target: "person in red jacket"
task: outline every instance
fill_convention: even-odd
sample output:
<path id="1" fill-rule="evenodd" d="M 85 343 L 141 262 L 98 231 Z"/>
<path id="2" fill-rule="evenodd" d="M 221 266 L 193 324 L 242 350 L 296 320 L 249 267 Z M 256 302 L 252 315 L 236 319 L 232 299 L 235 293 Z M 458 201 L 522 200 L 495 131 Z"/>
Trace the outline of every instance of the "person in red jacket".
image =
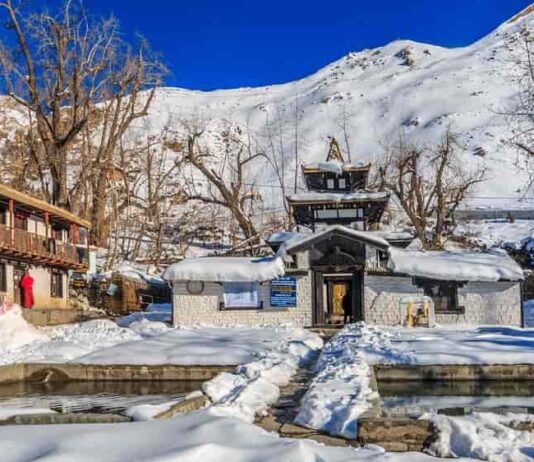
<path id="1" fill-rule="evenodd" d="M 19 283 L 19 286 L 21 290 L 21 296 L 22 306 L 29 309 L 33 307 L 34 303 L 33 290 L 34 279 L 30 275 L 27 268 Z"/>

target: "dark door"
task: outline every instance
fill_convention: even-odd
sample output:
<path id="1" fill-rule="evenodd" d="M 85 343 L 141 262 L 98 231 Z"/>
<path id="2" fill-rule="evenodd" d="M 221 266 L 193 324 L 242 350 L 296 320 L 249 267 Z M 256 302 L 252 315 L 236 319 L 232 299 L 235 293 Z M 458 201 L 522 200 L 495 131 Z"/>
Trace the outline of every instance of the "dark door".
<path id="1" fill-rule="evenodd" d="M 14 287 L 13 285 L 14 295 L 13 293 L 14 303 L 21 305 L 21 289 L 19 285 L 20 281 L 24 274 L 24 269 L 20 267 L 15 266 L 13 269 L 13 279 Z"/>
<path id="2" fill-rule="evenodd" d="M 364 320 L 364 311 L 363 307 L 364 299 L 363 295 L 364 273 L 358 269 L 354 269 L 350 275 L 344 274 L 338 274 L 320 271 L 313 271 L 313 325 L 344 325 L 344 306 L 343 299 L 346 294 L 351 294 L 350 311 L 352 313 L 351 322 L 356 322 Z"/>

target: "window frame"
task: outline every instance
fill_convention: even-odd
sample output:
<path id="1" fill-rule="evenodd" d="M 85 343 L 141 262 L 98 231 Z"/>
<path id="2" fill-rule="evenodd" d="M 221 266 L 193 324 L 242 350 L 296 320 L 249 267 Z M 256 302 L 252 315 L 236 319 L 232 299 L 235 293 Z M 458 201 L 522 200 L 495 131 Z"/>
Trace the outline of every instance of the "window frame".
<path id="1" fill-rule="evenodd" d="M 8 293 L 7 280 L 7 266 L 6 262 L 0 261 L 0 292 Z"/>
<path id="2" fill-rule="evenodd" d="M 253 282 L 249 284 L 256 289 L 258 297 L 258 306 L 227 306 L 225 302 L 225 285 L 228 284 L 227 287 L 231 287 L 230 286 L 235 283 L 221 283 L 222 293 L 220 297 L 219 308 L 220 311 L 230 311 L 249 310 L 258 311 L 264 309 L 264 302 L 262 298 L 263 290 L 263 284 L 258 282 Z M 242 283 L 247 284 L 248 282 Z"/>
<path id="3" fill-rule="evenodd" d="M 51 293 L 51 298 L 60 299 L 64 298 L 65 294 L 64 273 L 59 270 L 53 269 L 51 271 L 51 281 L 50 285 Z"/>
<path id="4" fill-rule="evenodd" d="M 464 282 L 439 280 L 422 278 L 414 278 L 413 284 L 422 289 L 425 296 L 429 297 L 433 302 L 435 314 L 446 315 L 456 315 L 465 313 L 465 307 L 459 304 L 458 289 L 464 285 Z M 440 300 L 447 299 L 447 309 L 442 309 L 442 303 L 435 303 L 438 297 Z M 439 291 L 445 295 L 435 295 L 431 289 L 436 286 L 439 286 Z"/>

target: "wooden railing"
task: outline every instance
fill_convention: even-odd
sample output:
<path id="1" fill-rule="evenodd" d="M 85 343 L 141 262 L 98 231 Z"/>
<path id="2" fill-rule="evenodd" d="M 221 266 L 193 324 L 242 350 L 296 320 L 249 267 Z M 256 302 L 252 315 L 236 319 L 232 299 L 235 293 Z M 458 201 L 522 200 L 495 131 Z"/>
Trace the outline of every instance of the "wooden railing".
<path id="1" fill-rule="evenodd" d="M 85 249 L 77 247 L 71 244 L 19 229 L 9 227 L 4 225 L 0 225 L 0 253 L 35 261 L 45 263 L 72 268 L 81 268 L 87 265 L 87 253 Z"/>

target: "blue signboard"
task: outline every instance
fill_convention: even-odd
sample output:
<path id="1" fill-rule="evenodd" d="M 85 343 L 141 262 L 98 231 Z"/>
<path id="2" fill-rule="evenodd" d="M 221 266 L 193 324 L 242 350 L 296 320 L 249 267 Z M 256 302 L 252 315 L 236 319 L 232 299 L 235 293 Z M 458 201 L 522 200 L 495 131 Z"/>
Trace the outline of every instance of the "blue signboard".
<path id="1" fill-rule="evenodd" d="M 523 327 L 527 327 L 530 328 L 534 327 L 534 300 L 528 300 L 523 302 Z"/>
<path id="2" fill-rule="evenodd" d="M 270 284 L 270 306 L 276 308 L 281 308 L 296 307 L 297 297 L 296 277 L 292 276 L 287 276 L 272 280 Z"/>

